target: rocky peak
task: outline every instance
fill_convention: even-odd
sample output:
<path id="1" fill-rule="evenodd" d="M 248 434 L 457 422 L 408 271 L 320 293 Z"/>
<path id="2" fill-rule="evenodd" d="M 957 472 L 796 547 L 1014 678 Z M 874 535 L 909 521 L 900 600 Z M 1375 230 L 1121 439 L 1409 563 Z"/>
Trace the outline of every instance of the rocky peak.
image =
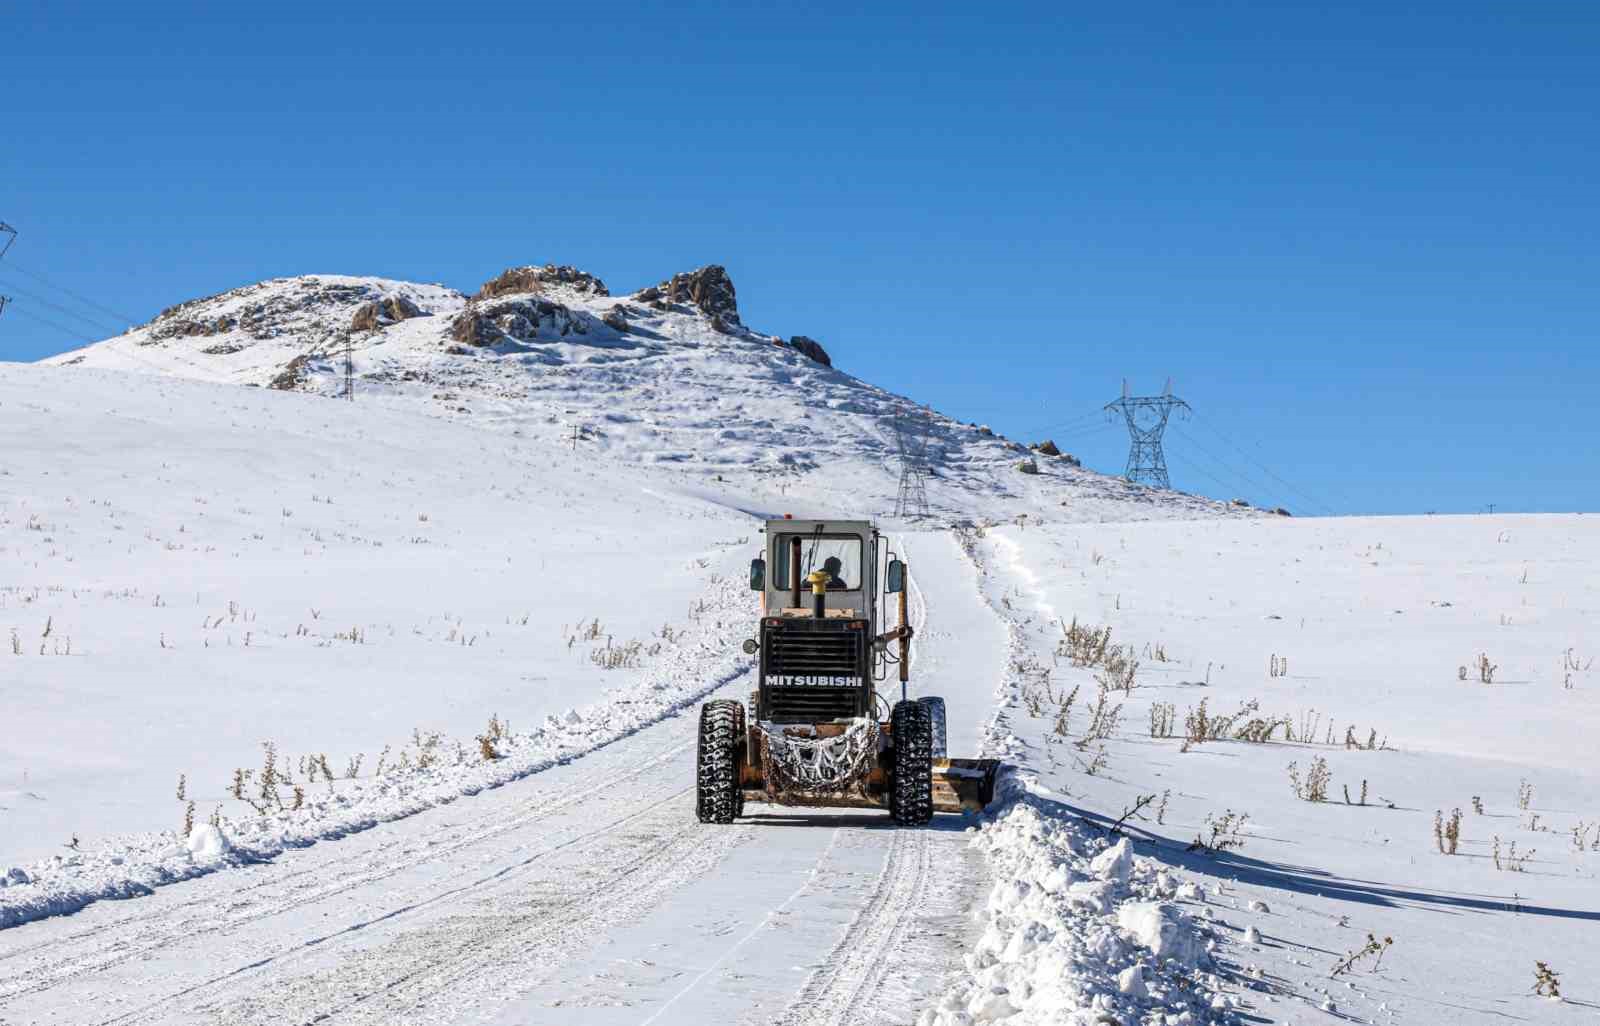
<path id="1" fill-rule="evenodd" d="M 376 330 L 389 324 L 424 315 L 424 311 L 407 297 L 399 295 L 386 295 L 374 300 L 370 300 L 357 307 L 353 315 L 350 327 L 351 331 L 367 331 Z"/>
<path id="2" fill-rule="evenodd" d="M 724 267 L 720 265 L 707 265 L 691 272 L 679 273 L 652 289 L 643 290 L 637 295 L 642 299 L 661 299 L 670 303 L 690 303 L 707 315 L 728 324 L 737 324 L 739 320 L 734 286 Z"/>
<path id="3" fill-rule="evenodd" d="M 482 300 L 510 294 L 540 292 L 548 287 L 565 288 L 569 291 L 603 297 L 611 295 L 604 283 L 598 278 L 574 267 L 548 264 L 541 267 L 532 265 L 511 268 L 483 284 L 473 298 Z"/>
<path id="4" fill-rule="evenodd" d="M 585 336 L 600 322 L 590 314 L 541 297 L 514 296 L 487 302 L 473 301 L 452 320 L 449 336 L 459 343 L 474 346 L 488 346 L 505 342 L 524 343 L 539 340 L 560 340 L 574 335 Z"/>
<path id="5" fill-rule="evenodd" d="M 831 359 L 824 348 L 815 340 L 803 335 L 799 335 L 790 338 L 788 345 L 796 351 L 822 365 L 831 367 Z"/>

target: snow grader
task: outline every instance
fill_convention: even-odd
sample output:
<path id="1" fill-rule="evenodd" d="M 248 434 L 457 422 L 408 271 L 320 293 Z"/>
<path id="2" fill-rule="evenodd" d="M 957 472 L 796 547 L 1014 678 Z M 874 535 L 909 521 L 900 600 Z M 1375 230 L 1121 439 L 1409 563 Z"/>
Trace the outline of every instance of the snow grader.
<path id="1" fill-rule="evenodd" d="M 744 651 L 758 658 L 758 686 L 746 704 L 723 698 L 702 705 L 697 756 L 697 815 L 701 822 L 727 824 L 743 814 L 746 801 L 798 806 L 885 808 L 899 826 L 928 824 L 935 812 L 980 811 L 992 801 L 999 761 L 947 757 L 945 705 L 940 697 L 909 698 L 909 666 L 914 630 L 908 619 L 908 569 L 872 524 L 862 521 L 799 520 L 787 517 L 766 522 L 764 553 L 750 563 L 750 589 L 761 594 L 757 636 L 744 641 Z M 886 605 L 894 597 L 898 624 L 886 630 Z M 891 669 L 897 669 L 899 700 L 889 701 Z"/>

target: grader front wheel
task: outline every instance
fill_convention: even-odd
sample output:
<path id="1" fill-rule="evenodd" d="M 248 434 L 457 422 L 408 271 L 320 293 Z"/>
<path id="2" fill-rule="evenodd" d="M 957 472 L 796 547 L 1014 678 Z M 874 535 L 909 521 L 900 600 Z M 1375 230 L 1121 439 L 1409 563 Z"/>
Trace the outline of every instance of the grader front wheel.
<path id="1" fill-rule="evenodd" d="M 932 726 L 929 707 L 914 701 L 901 701 L 894 706 L 891 715 L 891 735 L 892 751 L 890 789 L 890 812 L 895 823 L 904 826 L 921 826 L 931 821 L 933 813 L 932 769 Z"/>
<path id="2" fill-rule="evenodd" d="M 696 813 L 700 822 L 726 824 L 742 813 L 743 797 L 739 784 L 738 756 L 744 741 L 745 725 L 744 708 L 740 702 L 729 700 L 715 700 L 702 706 L 697 753 Z"/>

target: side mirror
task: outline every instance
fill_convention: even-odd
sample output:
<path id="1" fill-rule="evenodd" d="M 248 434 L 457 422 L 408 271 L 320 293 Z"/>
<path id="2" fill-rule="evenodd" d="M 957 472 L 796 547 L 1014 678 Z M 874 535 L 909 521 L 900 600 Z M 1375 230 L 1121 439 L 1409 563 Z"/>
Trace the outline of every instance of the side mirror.
<path id="1" fill-rule="evenodd" d="M 905 587 L 905 564 L 897 559 L 892 559 L 888 564 L 886 578 L 886 592 L 892 594 L 902 592 Z"/>
<path id="2" fill-rule="evenodd" d="M 764 591 L 765 585 L 766 561 L 760 557 L 751 561 L 750 570 L 750 591 Z"/>

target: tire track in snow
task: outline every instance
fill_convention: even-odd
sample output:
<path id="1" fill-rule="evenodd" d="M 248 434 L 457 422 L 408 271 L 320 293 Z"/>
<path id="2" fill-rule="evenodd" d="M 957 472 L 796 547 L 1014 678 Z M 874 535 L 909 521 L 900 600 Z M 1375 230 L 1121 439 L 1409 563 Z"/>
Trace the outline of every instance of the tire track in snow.
<path id="1" fill-rule="evenodd" d="M 783 902 L 769 910 L 763 919 L 722 952 L 716 959 L 642 1022 L 639 1026 L 652 1026 L 681 999 L 697 988 L 715 970 L 726 963 L 732 955 L 788 911 L 799 899 L 809 893 L 817 879 L 820 868 L 832 857 L 845 828 L 834 828 L 826 846 L 817 859 L 804 884 L 789 895 Z"/>
<path id="2" fill-rule="evenodd" d="M 936 825 L 922 828 L 894 828 L 881 871 L 863 905 L 821 966 L 802 986 L 800 992 L 776 1022 L 780 1026 L 850 1026 L 884 1018 L 886 999 L 883 988 L 889 969 L 916 968 L 907 950 L 912 929 L 920 919 L 949 914 L 949 908 L 932 908 L 930 889 L 936 845 L 946 843 Z M 909 577 L 910 621 L 917 635 L 924 636 L 928 612 L 928 600 L 915 575 Z M 920 646 L 912 645 L 913 668 Z"/>
<path id="3" fill-rule="evenodd" d="M 855 1026 L 870 1020 L 872 1003 L 889 967 L 895 965 L 908 929 L 925 896 L 933 849 L 926 830 L 896 829 L 874 890 L 820 969 L 811 976 L 787 1011 L 775 1021 L 780 1026 Z"/>
<path id="4" fill-rule="evenodd" d="M 287 982 L 280 976 L 248 981 L 254 994 L 237 995 L 195 992 L 200 1001 L 183 1009 L 179 1021 L 190 1021 L 198 1014 L 225 1026 L 258 1026 L 262 1023 L 405 1023 L 409 1026 L 454 1021 L 466 1010 L 492 1007 L 558 973 L 572 951 L 582 949 L 618 925 L 641 917 L 673 892 L 712 870 L 751 835 L 748 825 L 706 833 L 693 818 L 685 789 L 678 800 L 637 814 L 672 826 L 674 831 L 645 844 L 633 832 L 616 839 L 613 852 L 599 851 L 578 871 L 546 878 L 544 887 L 522 887 L 510 902 L 453 915 L 380 946 L 354 953 L 332 969 Z M 164 1014 L 109 1019 L 102 1025 L 173 1021 Z M 232 986 L 233 979 L 223 978 L 210 983 Z"/>
<path id="5" fill-rule="evenodd" d="M 172 908 L 158 903 L 116 921 L 5 955 L 3 960 L 26 959 L 18 966 L 5 965 L 6 975 L 0 977 L 0 1002 L 65 985 L 136 959 L 147 958 L 179 944 L 233 931 L 371 886 L 430 862 L 442 861 L 511 832 L 539 824 L 551 816 L 654 773 L 690 750 L 687 742 L 677 739 L 627 770 L 596 773 L 562 785 L 560 791 L 535 794 L 482 825 L 464 830 L 458 824 L 444 825 L 436 834 L 406 840 L 406 849 L 396 853 L 386 844 L 363 850 L 335 849 L 337 877 L 328 880 L 330 867 L 325 861 L 256 883 L 247 889 L 226 888 Z M 637 816 L 633 814 L 543 849 L 528 862 L 573 845 L 593 843 Z M 467 869 L 450 877 L 454 881 L 473 872 Z"/>

